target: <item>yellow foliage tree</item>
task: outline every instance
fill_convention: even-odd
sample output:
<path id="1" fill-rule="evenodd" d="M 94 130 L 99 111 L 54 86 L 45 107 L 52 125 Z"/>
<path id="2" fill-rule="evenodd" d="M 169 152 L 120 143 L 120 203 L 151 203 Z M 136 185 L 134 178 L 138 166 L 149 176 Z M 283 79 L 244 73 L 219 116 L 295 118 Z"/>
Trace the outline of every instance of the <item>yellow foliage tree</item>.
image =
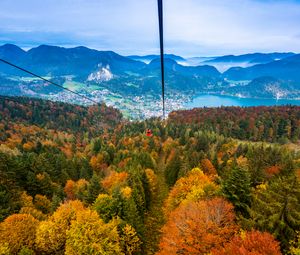
<path id="1" fill-rule="evenodd" d="M 43 220 L 45 220 L 47 217 L 48 216 L 42 213 L 42 212 L 33 207 L 22 207 L 19 212 L 21 214 L 28 214 L 32 216 L 36 219 L 40 221 Z"/>
<path id="2" fill-rule="evenodd" d="M 20 199 L 22 207 L 21 208 L 19 212 L 19 213 L 24 214 L 28 214 L 32 215 L 35 219 L 40 220 L 45 220 L 47 217 L 44 213 L 37 208 L 35 208 L 35 206 L 33 203 L 33 198 L 25 192 L 24 191 L 21 195 Z M 39 195 L 38 195 L 37 194 L 38 198 L 41 198 L 45 196 Z M 45 198 L 51 203 L 46 197 Z"/>
<path id="3" fill-rule="evenodd" d="M 157 188 L 157 177 L 153 170 L 151 169 L 146 169 L 145 171 L 148 182 L 149 182 L 150 190 L 152 194 L 156 192 Z"/>
<path id="4" fill-rule="evenodd" d="M 12 254 L 16 254 L 25 246 L 29 248 L 29 249 L 33 249 L 35 242 L 35 237 L 37 226 L 38 228 L 39 221 L 32 216 L 28 214 L 13 214 L 4 220 L 0 225 L 0 246 L 3 249 L 8 246 L 9 249 Z"/>
<path id="5" fill-rule="evenodd" d="M 70 201 L 66 203 L 61 205 L 47 221 L 41 222 L 37 230 L 36 239 L 36 246 L 39 252 L 49 254 L 55 254 L 62 251 L 64 248 L 66 240 L 66 232 L 70 227 L 71 221 L 76 219 L 78 212 L 86 210 L 82 202 L 76 200 L 74 201 Z"/>
<path id="6" fill-rule="evenodd" d="M 185 200 L 192 201 L 197 201 L 205 197 L 206 198 L 212 197 L 217 192 L 219 188 L 211 179 L 211 178 L 206 175 L 198 168 L 195 168 L 189 172 L 186 177 L 183 177 L 178 180 L 170 192 L 168 197 L 165 203 L 165 211 L 167 214 L 171 211 L 175 209 L 181 202 Z"/>
<path id="7" fill-rule="evenodd" d="M 37 209 L 41 211 L 46 214 L 50 212 L 51 208 L 51 202 L 47 197 L 43 195 L 37 194 L 36 196 L 35 194 L 34 201 L 34 205 L 36 208 Z"/>
<path id="8" fill-rule="evenodd" d="M 121 193 L 124 198 L 129 199 L 130 198 L 132 193 L 132 189 L 128 186 L 125 187 L 121 189 Z"/>
<path id="9" fill-rule="evenodd" d="M 124 185 L 125 184 L 128 177 L 128 173 L 124 172 L 119 173 L 115 172 L 112 172 L 109 176 L 102 180 L 102 185 L 107 191 L 112 192 L 115 187 Z"/>
<path id="10" fill-rule="evenodd" d="M 135 254 L 135 253 L 140 251 L 140 247 L 142 243 L 139 238 L 135 230 L 131 225 L 127 224 L 126 224 L 122 230 L 121 240 L 121 244 L 123 252 L 127 255 L 130 255 Z"/>
<path id="11" fill-rule="evenodd" d="M 100 173 L 102 168 L 104 157 L 102 153 L 97 154 L 96 156 L 92 156 L 90 160 L 90 164 L 92 168 L 95 172 Z"/>
<path id="12" fill-rule="evenodd" d="M 33 200 L 32 196 L 28 195 L 26 192 L 22 192 L 20 198 L 21 205 L 24 207 L 33 207 Z"/>
<path id="13" fill-rule="evenodd" d="M 0 243 L 0 255 L 8 255 L 12 254 L 10 252 L 9 245 L 6 243 Z"/>
<path id="14" fill-rule="evenodd" d="M 119 237 L 117 229 L 118 221 L 114 220 L 106 224 L 102 221 L 96 212 L 88 209 L 80 212 L 75 220 L 72 220 L 70 228 L 67 232 L 67 238 L 65 250 L 65 255 L 104 255 L 102 254 L 111 255 L 115 255 L 124 254 L 121 250 Z"/>

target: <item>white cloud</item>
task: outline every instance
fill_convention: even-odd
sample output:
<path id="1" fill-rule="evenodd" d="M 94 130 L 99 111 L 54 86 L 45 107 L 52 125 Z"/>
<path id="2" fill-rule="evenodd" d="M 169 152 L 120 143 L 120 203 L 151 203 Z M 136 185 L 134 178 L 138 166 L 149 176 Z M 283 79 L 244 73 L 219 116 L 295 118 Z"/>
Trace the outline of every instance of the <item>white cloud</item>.
<path id="1" fill-rule="evenodd" d="M 83 45 L 100 49 L 114 50 L 123 54 L 137 54 L 158 52 L 158 32 L 156 0 L 26 0 L 0 0 L 0 38 L 11 38 L 0 43 L 10 42 L 25 46 L 43 43 L 75 45 Z M 165 42 L 167 51 L 187 56 L 211 55 L 263 51 L 293 51 L 300 52 L 299 26 L 300 22 L 300 1 L 275 0 L 164 0 L 165 8 Z"/>

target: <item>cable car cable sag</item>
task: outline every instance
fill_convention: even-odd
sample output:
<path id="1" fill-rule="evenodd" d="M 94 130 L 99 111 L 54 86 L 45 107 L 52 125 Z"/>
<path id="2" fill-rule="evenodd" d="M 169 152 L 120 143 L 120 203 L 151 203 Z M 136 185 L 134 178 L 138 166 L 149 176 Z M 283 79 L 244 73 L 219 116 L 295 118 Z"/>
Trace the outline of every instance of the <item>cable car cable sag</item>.
<path id="1" fill-rule="evenodd" d="M 71 90 L 62 86 L 43 77 L 32 72 L 14 64 L 8 61 L 1 58 L 0 57 L 0 61 L 4 63 L 22 71 L 40 79 L 46 82 L 55 86 L 63 89 L 80 97 L 90 101 L 91 102 L 93 102 L 94 104 L 98 104 L 100 103 L 92 99 L 77 92 Z"/>

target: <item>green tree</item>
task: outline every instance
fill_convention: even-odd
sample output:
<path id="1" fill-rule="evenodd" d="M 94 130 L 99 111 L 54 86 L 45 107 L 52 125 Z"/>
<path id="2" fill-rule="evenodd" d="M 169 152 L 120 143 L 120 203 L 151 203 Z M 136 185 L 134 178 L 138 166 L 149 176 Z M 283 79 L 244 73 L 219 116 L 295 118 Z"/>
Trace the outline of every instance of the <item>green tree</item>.
<path id="1" fill-rule="evenodd" d="M 222 183 L 222 191 L 224 195 L 235 207 L 235 211 L 240 213 L 245 216 L 248 214 L 248 209 L 251 202 L 251 186 L 250 177 L 246 169 L 244 169 L 238 166 L 234 166 L 234 167 L 228 177 Z"/>
<path id="2" fill-rule="evenodd" d="M 181 168 L 181 161 L 178 150 L 176 151 L 174 155 L 171 159 L 167 164 L 165 170 L 165 174 L 166 180 L 169 186 L 173 186 L 175 183 L 178 177 L 179 172 Z"/>
<path id="3" fill-rule="evenodd" d="M 271 233 L 281 242 L 281 246 L 283 250 L 287 250 L 291 241 L 295 240 L 297 233 L 300 229 L 300 186 L 298 180 L 294 177 L 287 178 L 279 178 L 271 182 L 267 189 L 259 192 L 255 195 L 253 197 L 251 208 L 249 209 L 250 219 L 243 221 L 250 228 L 253 227 L 263 231 L 267 231 Z"/>
<path id="4" fill-rule="evenodd" d="M 93 203 L 98 196 L 103 190 L 100 184 L 101 179 L 97 174 L 93 174 L 92 178 L 91 178 L 87 188 L 87 195 L 85 199 L 89 204 Z"/>
<path id="5" fill-rule="evenodd" d="M 100 194 L 95 201 L 93 205 L 93 208 L 105 222 L 109 222 L 112 218 L 118 214 L 116 199 L 111 196 L 106 194 Z"/>

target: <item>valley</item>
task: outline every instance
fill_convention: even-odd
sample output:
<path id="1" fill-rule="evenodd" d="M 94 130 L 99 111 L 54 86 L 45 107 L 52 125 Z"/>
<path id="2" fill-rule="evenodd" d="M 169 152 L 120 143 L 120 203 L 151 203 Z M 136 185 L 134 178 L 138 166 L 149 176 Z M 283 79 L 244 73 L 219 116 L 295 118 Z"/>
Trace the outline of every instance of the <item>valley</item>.
<path id="1" fill-rule="evenodd" d="M 161 115 L 160 63 L 157 55 L 137 56 L 123 56 L 111 51 L 98 51 L 84 47 L 68 48 L 44 45 L 25 51 L 15 45 L 7 44 L 0 47 L 0 58 L 7 60 L 34 72 L 71 90 L 86 96 L 98 102 L 103 102 L 110 106 L 120 109 L 124 116 L 129 119 L 145 119 Z M 166 98 L 166 113 L 176 110 L 185 108 L 194 102 L 199 94 L 203 95 L 228 96 L 239 98 L 246 98 L 258 100 L 298 100 L 300 96 L 300 55 L 293 53 L 257 53 L 237 56 L 204 57 L 186 58 L 170 54 L 165 54 Z M 31 77 L 0 62 L 0 94 L 8 96 L 26 96 L 85 105 L 90 104 L 87 100 L 68 93 L 63 90 Z M 206 102 L 209 106 L 213 102 Z M 221 100 L 217 106 L 221 106 Z M 232 104 L 242 106 L 248 105 Z"/>

